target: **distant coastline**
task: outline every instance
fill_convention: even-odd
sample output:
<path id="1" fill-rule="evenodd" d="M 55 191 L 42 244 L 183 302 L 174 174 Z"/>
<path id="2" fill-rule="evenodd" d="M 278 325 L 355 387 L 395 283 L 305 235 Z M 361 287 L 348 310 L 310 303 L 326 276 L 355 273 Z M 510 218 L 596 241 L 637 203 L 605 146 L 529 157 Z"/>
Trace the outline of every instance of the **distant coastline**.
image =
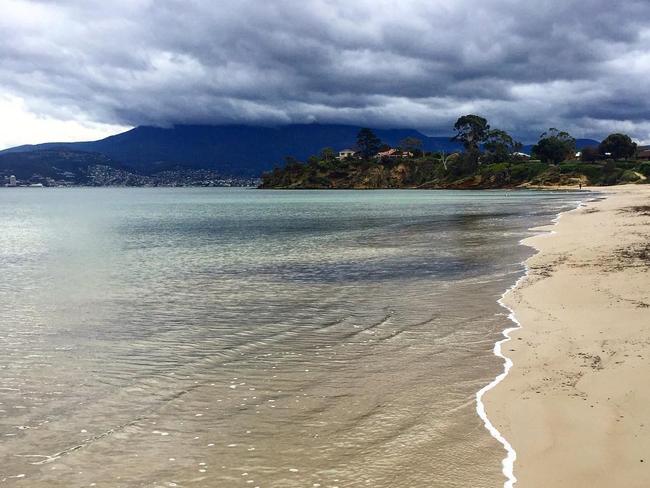
<path id="1" fill-rule="evenodd" d="M 492 128 L 486 119 L 472 114 L 460 117 L 453 128 L 456 135 L 431 137 L 412 129 L 375 129 L 333 124 L 298 124 L 274 128 L 247 126 L 176 126 L 167 129 L 143 126 L 97 141 L 70 143 L 50 143 L 10 148 L 0 152 L 0 186 L 9 185 L 11 176 L 16 176 L 17 186 L 146 186 L 256 186 L 273 189 L 475 189 L 530 187 L 550 188 L 585 185 L 608 186 L 622 183 L 647 182 L 650 177 L 650 147 L 639 147 L 625 134 L 611 134 L 602 141 L 576 138 L 556 129 L 547 130 L 534 145 L 524 145 L 503 130 Z M 277 167 L 284 158 L 285 164 Z"/>
<path id="2" fill-rule="evenodd" d="M 286 189 L 479 189 L 529 187 L 558 187 L 607 186 L 625 183 L 648 183 L 650 176 L 650 147 L 640 147 L 626 134 L 612 133 L 599 143 L 579 148 L 576 139 L 566 132 L 551 128 L 540 136 L 539 142 L 530 148 L 530 154 L 522 151 L 525 147 L 505 131 L 492 128 L 486 119 L 477 115 L 470 114 L 459 117 L 454 127 L 456 135 L 449 140 L 462 145 L 462 149 L 452 152 L 423 150 L 423 142 L 415 137 L 406 137 L 395 147 L 386 144 L 369 127 L 358 131 L 356 147 L 339 150 L 337 154 L 332 148 L 326 148 L 302 162 L 288 157 L 285 165 L 263 174 L 261 188 Z"/>
<path id="3" fill-rule="evenodd" d="M 48 149 L 44 150 L 0 154 L 0 187 L 183 187 L 257 187 L 260 182 L 259 178 L 242 176 L 234 176 L 210 169 L 186 167 L 176 164 L 165 164 L 146 172 L 115 161 L 101 154 L 63 149 Z"/>
<path id="4" fill-rule="evenodd" d="M 648 176 L 640 171 L 649 171 L 640 162 L 630 161 L 582 163 L 574 161 L 552 164 L 528 160 L 484 165 L 467 174 L 448 173 L 434 155 L 426 155 L 420 158 L 412 158 L 394 161 L 360 162 L 342 162 L 340 166 L 329 169 L 322 165 L 294 164 L 279 168 L 262 176 L 261 189 L 457 189 L 547 189 L 578 188 L 588 186 L 607 186 L 629 183 L 648 183 Z"/>

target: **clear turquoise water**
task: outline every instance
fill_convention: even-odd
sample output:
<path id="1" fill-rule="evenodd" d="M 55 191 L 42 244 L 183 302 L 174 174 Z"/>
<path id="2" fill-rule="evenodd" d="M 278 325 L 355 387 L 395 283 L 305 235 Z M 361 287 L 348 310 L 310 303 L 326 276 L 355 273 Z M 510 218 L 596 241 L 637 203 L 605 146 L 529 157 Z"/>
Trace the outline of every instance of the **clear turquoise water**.
<path id="1" fill-rule="evenodd" d="M 260 191 L 244 189 L 0 189 L 0 482 L 33 487 L 103 486 L 296 487 L 315 486 L 432 487 L 501 486 L 500 447 L 483 428 L 474 411 L 474 393 L 502 368 L 490 349 L 508 320 L 495 300 L 516 280 L 530 251 L 517 244 L 531 226 L 548 223 L 557 212 L 571 207 L 579 197 L 572 193 L 415 191 Z"/>

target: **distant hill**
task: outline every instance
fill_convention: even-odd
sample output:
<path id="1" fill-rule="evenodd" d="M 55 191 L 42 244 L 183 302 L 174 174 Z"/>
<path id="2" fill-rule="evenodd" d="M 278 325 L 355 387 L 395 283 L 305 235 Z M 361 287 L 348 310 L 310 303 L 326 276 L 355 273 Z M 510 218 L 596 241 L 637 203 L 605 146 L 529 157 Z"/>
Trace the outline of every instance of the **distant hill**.
<path id="1" fill-rule="evenodd" d="M 226 177 L 215 171 L 207 169 L 172 166 L 149 175 L 145 175 L 112 159 L 105 155 L 96 152 L 76 151 L 66 148 L 52 148 L 48 149 L 37 149 L 0 153 L 0 186 L 8 185 L 12 175 L 16 177 L 17 186 L 39 184 L 46 186 L 220 186 L 250 186 L 256 184 L 256 179 L 246 178 Z"/>
<path id="2" fill-rule="evenodd" d="M 235 125 L 208 126 L 194 125 L 179 125 L 169 128 L 142 126 L 98 141 L 67 143 L 49 143 L 16 147 L 0 152 L 0 156 L 12 153 L 25 153 L 47 150 L 61 150 L 93 153 L 109 159 L 111 166 L 117 164 L 142 174 L 149 175 L 172 168 L 208 169 L 225 175 L 255 177 L 279 164 L 289 155 L 302 160 L 326 147 L 331 147 L 337 151 L 354 145 L 360 126 L 329 124 L 294 124 L 280 127 L 270 127 Z M 423 150 L 453 152 L 460 149 L 460 144 L 450 141 L 448 137 L 429 137 L 414 129 L 373 129 L 383 142 L 393 146 L 406 137 L 415 137 L 423 141 Z M 579 140 L 578 146 L 597 145 L 597 140 Z"/>
<path id="3" fill-rule="evenodd" d="M 69 178 L 77 180 L 81 179 L 89 166 L 101 165 L 119 169 L 125 169 L 122 164 L 114 161 L 105 155 L 91 152 L 48 149 L 10 152 L 6 151 L 0 153 L 0 175 L 14 174 L 19 180 L 27 180 L 35 174 L 46 178 L 63 179 Z"/>

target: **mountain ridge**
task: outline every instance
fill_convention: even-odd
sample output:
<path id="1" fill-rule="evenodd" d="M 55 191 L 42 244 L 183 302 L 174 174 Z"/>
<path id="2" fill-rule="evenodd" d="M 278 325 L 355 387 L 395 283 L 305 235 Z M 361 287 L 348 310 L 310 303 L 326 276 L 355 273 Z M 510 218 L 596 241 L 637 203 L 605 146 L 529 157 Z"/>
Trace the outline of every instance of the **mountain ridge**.
<path id="1" fill-rule="evenodd" d="M 168 128 L 141 126 L 95 141 L 69 142 L 51 142 L 39 144 L 18 146 L 0 151 L 0 155 L 47 150 L 65 150 L 100 154 L 138 173 L 147 175 L 173 168 L 203 169 L 215 171 L 225 175 L 248 177 L 256 177 L 282 163 L 287 155 L 302 161 L 326 147 L 331 147 L 336 151 L 353 146 L 361 126 L 340 124 L 291 124 L 277 127 L 238 125 L 176 125 Z M 383 142 L 393 146 L 406 137 L 415 137 L 421 140 L 423 150 L 452 152 L 462 149 L 460 144 L 450 140 L 450 136 L 428 136 L 417 130 L 407 129 L 372 129 Z M 577 148 L 599 144 L 593 139 L 577 139 Z M 523 152 L 530 151 L 531 145 L 526 145 Z"/>

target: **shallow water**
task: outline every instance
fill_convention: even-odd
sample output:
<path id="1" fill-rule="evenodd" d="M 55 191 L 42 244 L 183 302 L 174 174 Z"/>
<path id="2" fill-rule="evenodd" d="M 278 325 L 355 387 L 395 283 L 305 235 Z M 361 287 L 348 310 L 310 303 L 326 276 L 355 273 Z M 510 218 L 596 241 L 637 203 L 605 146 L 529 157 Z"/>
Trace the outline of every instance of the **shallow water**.
<path id="1" fill-rule="evenodd" d="M 503 367 L 490 351 L 508 319 L 495 300 L 523 273 L 521 263 L 532 251 L 517 244 L 533 225 L 548 223 L 557 212 L 572 206 L 578 197 L 572 193 L 415 191 L 260 191 L 241 189 L 0 189 L 0 352 L 0 485 L 40 487 L 96 486 L 101 487 L 433 487 L 496 487 L 504 484 L 499 465 L 504 453 L 484 428 L 475 411 L 474 394 Z"/>

